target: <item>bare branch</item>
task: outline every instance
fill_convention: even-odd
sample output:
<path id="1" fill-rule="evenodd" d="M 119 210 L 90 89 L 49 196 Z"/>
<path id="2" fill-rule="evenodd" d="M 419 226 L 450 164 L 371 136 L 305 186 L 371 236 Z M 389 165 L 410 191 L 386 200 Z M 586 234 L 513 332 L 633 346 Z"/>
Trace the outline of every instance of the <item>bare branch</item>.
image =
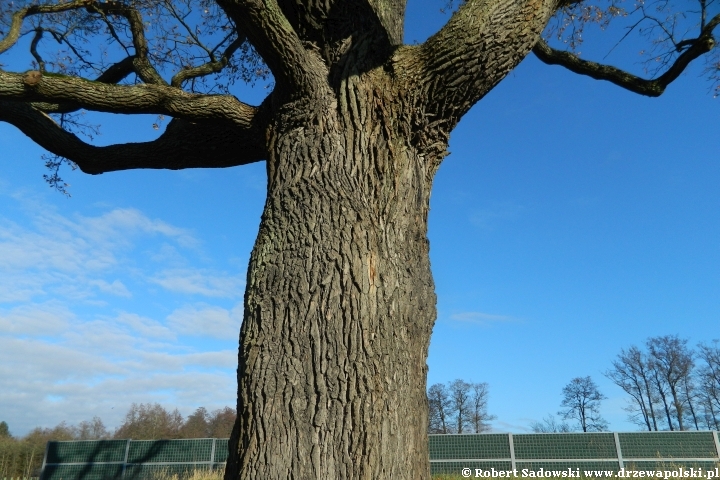
<path id="1" fill-rule="evenodd" d="M 30 50 L 38 65 L 39 71 L 44 72 L 45 70 L 45 63 L 40 55 L 37 50 L 37 46 L 42 38 L 45 30 L 39 27 L 35 29 L 35 34 L 31 43 Z"/>
<path id="2" fill-rule="evenodd" d="M 7 36 L 0 41 L 0 53 L 6 51 L 16 43 L 20 35 L 23 22 L 26 17 L 33 15 L 59 13 L 83 8 L 90 12 L 94 12 L 100 15 L 107 21 L 106 15 L 120 15 L 128 21 L 132 35 L 135 54 L 133 59 L 135 72 L 144 82 L 159 85 L 168 85 L 150 63 L 148 59 L 148 47 L 145 34 L 142 17 L 137 10 L 115 1 L 99 2 L 95 0 L 76 0 L 70 2 L 53 5 L 34 5 L 20 9 L 13 14 L 11 26 Z M 42 30 L 36 30 L 36 35 L 31 48 L 38 59 L 35 48 L 42 34 Z M 111 33 L 115 32 L 111 28 Z M 42 64 L 41 60 L 37 60 Z"/>
<path id="3" fill-rule="evenodd" d="M 236 166 L 263 160 L 266 156 L 263 140 L 257 125 L 252 125 L 245 129 L 240 129 L 235 125 L 219 122 L 193 123 L 183 120 L 172 120 L 166 130 L 157 140 L 141 143 L 132 143 L 99 147 L 85 143 L 75 135 L 63 129 L 50 117 L 26 104 L 0 100 L 0 120 L 14 125 L 42 147 L 55 154 L 75 162 L 84 172 L 94 174 L 120 170 L 143 168 L 160 169 L 213 168 Z"/>
<path id="4" fill-rule="evenodd" d="M 569 52 L 553 49 L 543 40 L 539 41 L 533 50 L 537 57 L 546 64 L 555 65 L 560 65 L 576 73 L 588 76 L 598 80 L 606 80 L 635 93 L 653 97 L 661 95 L 669 84 L 673 82 L 687 67 L 692 61 L 713 49 L 715 45 L 715 41 L 712 35 L 712 31 L 720 22 L 720 14 L 711 19 L 707 24 L 698 38 L 682 42 L 683 51 L 665 73 L 653 80 L 647 80 L 615 67 L 581 59 L 576 55 Z"/>
<path id="5" fill-rule="evenodd" d="M 23 22 L 26 17 L 39 14 L 54 13 L 59 13 L 83 7 L 88 3 L 84 0 L 76 0 L 70 2 L 53 5 L 33 5 L 20 9 L 13 14 L 10 28 L 8 34 L 0 42 L 0 53 L 5 52 L 15 44 L 20 37 L 21 29 Z"/>
<path id="6" fill-rule="evenodd" d="M 135 71 L 134 68 L 134 56 L 128 56 L 123 60 L 108 67 L 95 81 L 101 83 L 114 84 L 118 83 Z"/>
<path id="7" fill-rule="evenodd" d="M 212 60 L 202 65 L 195 67 L 182 70 L 173 76 L 171 82 L 171 86 L 180 88 L 184 82 L 190 79 L 219 72 L 228 64 L 229 60 L 237 49 L 242 45 L 245 40 L 245 37 L 240 36 L 233 41 L 226 49 L 218 60 Z"/>
<path id="8" fill-rule="evenodd" d="M 31 102 L 66 103 L 90 110 L 112 113 L 145 113 L 160 114 L 191 120 L 226 120 L 242 127 L 248 127 L 256 112 L 256 108 L 238 101 L 235 97 L 228 95 L 213 95 L 191 94 L 176 88 L 159 85 L 113 85 L 55 74 L 43 74 L 37 71 L 33 71 L 22 74 L 8 73 L 0 71 L 0 100 Z"/>
<path id="9" fill-rule="evenodd" d="M 158 85 L 167 85 L 167 82 L 161 77 L 157 71 L 151 64 L 148 58 L 148 45 L 145 37 L 145 33 L 142 16 L 138 10 L 128 7 L 121 3 L 113 1 L 101 2 L 90 0 L 86 2 L 89 11 L 94 11 L 104 16 L 110 14 L 120 15 L 126 19 L 129 23 L 135 51 L 134 64 L 135 71 L 142 80 L 146 83 Z"/>

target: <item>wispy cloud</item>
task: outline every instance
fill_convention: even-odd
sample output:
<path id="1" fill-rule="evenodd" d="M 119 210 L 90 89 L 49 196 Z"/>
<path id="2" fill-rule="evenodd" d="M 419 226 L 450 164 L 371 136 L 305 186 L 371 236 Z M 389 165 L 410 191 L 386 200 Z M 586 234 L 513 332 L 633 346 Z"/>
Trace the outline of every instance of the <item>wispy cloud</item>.
<path id="1" fill-rule="evenodd" d="M 531 433 L 532 431 L 529 425 L 533 423 L 533 419 L 527 419 L 527 424 L 510 423 L 504 421 L 496 420 L 492 422 L 492 427 L 491 432 L 498 433 Z"/>
<path id="2" fill-rule="evenodd" d="M 227 274 L 223 272 L 214 272 L 209 270 L 184 268 L 185 269 L 168 269 L 149 279 L 152 282 L 172 292 L 222 298 L 236 298 L 242 296 L 245 283 L 244 276 Z"/>
<path id="3" fill-rule="evenodd" d="M 43 335 L 54 335 L 63 332 L 67 327 L 75 315 L 66 308 L 67 307 L 53 303 L 38 305 L 22 305 L 6 311 L 0 311 L 0 330 L 7 335 L 28 335 L 32 336 Z"/>
<path id="4" fill-rule="evenodd" d="M 145 261 L 137 268 L 136 244 L 154 236 L 179 246 L 196 248 L 200 244 L 189 231 L 156 219 L 151 219 L 138 210 L 116 208 L 96 216 L 73 215 L 67 216 L 59 214 L 51 207 L 37 205 L 33 202 L 34 208 L 24 207 L 26 215 L 21 224 L 6 217 L 0 217 L 0 302 L 19 302 L 33 300 L 49 295 L 60 295 L 69 299 L 89 299 L 104 293 L 129 299 L 132 294 L 126 283 L 117 276 L 133 274 L 142 280 Z"/>
<path id="5" fill-rule="evenodd" d="M 144 338 L 163 339 L 176 339 L 175 334 L 166 326 L 155 320 L 132 313 L 122 312 L 114 321 L 118 324 L 127 327 L 140 335 Z"/>
<path id="6" fill-rule="evenodd" d="M 54 313 L 52 304 L 33 309 L 23 307 L 0 313 L 0 384 L 4 385 L 0 397 L 0 408 L 14 434 L 22 435 L 35 426 L 51 427 L 63 421 L 77 423 L 98 414 L 111 427 L 117 426 L 131 402 L 158 402 L 177 407 L 186 415 L 199 406 L 215 408 L 234 404 L 236 385 L 234 373 L 237 366 L 237 326 L 217 350 L 200 350 L 189 340 L 180 339 L 173 328 L 138 314 L 125 312 L 115 317 L 83 319 L 64 309 Z M 209 329 L 213 332 L 228 334 L 228 325 L 208 323 L 206 314 L 200 322 L 200 329 Z M 205 312 L 222 310 L 207 305 Z"/>
<path id="7" fill-rule="evenodd" d="M 496 203 L 488 207 L 477 210 L 470 217 L 470 222 L 477 227 L 486 230 L 493 230 L 500 222 L 516 218 L 521 215 L 525 208 L 524 206 L 507 202 Z"/>
<path id="8" fill-rule="evenodd" d="M 99 214 L 64 214 L 34 198 L 0 194 L 0 199 L 11 206 L 0 213 L 0 386 L 0 409 L 14 435 L 22 435 L 35 426 L 50 427 L 62 422 L 77 423 L 98 414 L 110 427 L 118 425 L 131 402 L 160 402 L 189 414 L 200 405 L 211 409 L 234 404 L 236 388 L 237 341 L 242 314 L 242 304 L 232 307 L 243 294 L 243 276 L 211 268 L 213 259 L 203 253 L 200 241 L 188 230 L 148 216 L 139 210 L 107 207 Z M 187 299 L 167 293 L 202 296 L 193 300 L 236 299 L 223 305 L 202 303 L 180 306 Z"/>
<path id="9" fill-rule="evenodd" d="M 237 337 L 242 320 L 243 310 L 242 303 L 229 310 L 209 305 L 186 306 L 176 310 L 167 317 L 169 327 L 180 334 L 202 336 L 224 339 Z"/>
<path id="10" fill-rule="evenodd" d="M 94 280 L 90 280 L 89 283 L 90 285 L 94 286 L 104 293 L 108 293 L 114 295 L 128 298 L 132 296 L 130 292 L 124 284 L 120 281 L 116 279 L 110 283 L 102 279 L 98 279 Z"/>
<path id="11" fill-rule="evenodd" d="M 486 326 L 501 323 L 517 322 L 520 320 L 512 316 L 492 314 L 481 312 L 461 312 L 461 313 L 450 314 L 450 319 L 455 321 L 473 323 Z"/>

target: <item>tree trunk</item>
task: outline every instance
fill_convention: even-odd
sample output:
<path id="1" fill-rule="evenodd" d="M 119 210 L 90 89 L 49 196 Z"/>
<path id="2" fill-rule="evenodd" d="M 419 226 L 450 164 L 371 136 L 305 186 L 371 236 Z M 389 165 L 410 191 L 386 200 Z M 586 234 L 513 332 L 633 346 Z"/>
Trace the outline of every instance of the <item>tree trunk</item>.
<path id="1" fill-rule="evenodd" d="M 646 393 L 648 400 L 649 411 L 653 426 L 655 431 L 658 431 L 657 421 L 654 406 L 654 402 L 652 394 L 652 389 L 650 381 L 649 381 L 645 372 L 643 372 L 642 377 L 645 388 Z"/>
<path id="2" fill-rule="evenodd" d="M 321 97 L 287 103 L 276 113 L 268 134 L 268 193 L 258 236 L 250 260 L 239 354 L 237 420 L 230 442 L 231 453 L 225 479 L 373 479 L 429 479 L 428 414 L 426 391 L 426 361 L 431 331 L 436 315 L 436 298 L 430 270 L 427 226 L 430 186 L 436 163 L 410 146 L 397 94 L 389 87 L 374 86 L 370 80 L 352 76 L 340 83 L 339 94 L 327 91 Z"/>
<path id="3" fill-rule="evenodd" d="M 675 383 L 669 383 L 674 406 L 675 406 L 675 411 L 678 422 L 678 428 L 681 432 L 685 430 L 683 419 L 684 412 L 683 406 L 679 398 Z"/>

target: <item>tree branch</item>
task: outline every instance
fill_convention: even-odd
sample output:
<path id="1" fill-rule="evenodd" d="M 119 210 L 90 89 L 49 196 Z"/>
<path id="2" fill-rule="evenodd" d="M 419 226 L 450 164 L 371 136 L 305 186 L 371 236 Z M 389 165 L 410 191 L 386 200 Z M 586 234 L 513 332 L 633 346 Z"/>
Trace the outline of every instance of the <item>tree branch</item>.
<path id="1" fill-rule="evenodd" d="M 533 49 L 536 56 L 545 63 L 551 65 L 560 65 L 575 73 L 585 75 L 598 80 L 606 80 L 632 92 L 652 97 L 660 96 L 669 84 L 676 80 L 692 61 L 713 49 L 716 44 L 712 34 L 713 30 L 720 22 L 720 13 L 706 24 L 698 38 L 681 42 L 682 46 L 685 50 L 680 54 L 666 72 L 656 79 L 648 80 L 634 75 L 615 67 L 581 59 L 572 53 L 551 48 L 544 40 L 540 40 Z"/>
<path id="2" fill-rule="evenodd" d="M 178 88 L 182 87 L 183 83 L 190 79 L 219 72 L 228 64 L 229 60 L 237 49 L 241 46 L 246 39 L 244 36 L 239 36 L 226 48 L 219 60 L 212 60 L 202 65 L 182 70 L 173 76 L 170 85 Z"/>
<path id="3" fill-rule="evenodd" d="M 45 72 L 45 63 L 43 59 L 40 55 L 37 50 L 37 46 L 42 39 L 44 33 L 44 29 L 38 26 L 35 30 L 35 34 L 31 43 L 30 50 L 32 55 L 35 59 L 41 72 Z"/>
<path id="4" fill-rule="evenodd" d="M 106 19 L 106 15 L 119 15 L 125 18 L 129 24 L 135 51 L 133 63 L 135 72 L 146 84 L 167 85 L 167 83 L 159 74 L 149 61 L 148 56 L 148 47 L 142 17 L 138 11 L 121 3 L 112 0 L 101 3 L 93 0 L 86 0 L 86 7 L 89 11 L 93 11 L 103 16 L 107 24 L 111 23 Z"/>
<path id="5" fill-rule="evenodd" d="M 311 50 L 307 50 L 278 5 L 276 0 L 217 0 L 217 2 L 245 35 L 269 67 L 278 85 L 285 86 L 293 92 L 309 94 L 324 85 L 327 77 L 327 68 L 317 53 Z"/>
<path id="6" fill-rule="evenodd" d="M 134 65 L 134 56 L 130 56 L 109 67 L 94 81 L 103 83 L 114 84 L 118 83 L 124 79 L 130 74 L 135 72 Z M 78 110 L 82 108 L 74 104 L 64 104 L 41 102 L 32 102 L 33 108 L 40 110 L 46 113 L 70 113 Z"/>
<path id="7" fill-rule="evenodd" d="M 260 125 L 253 125 L 244 130 L 232 124 L 219 122 L 195 123 L 175 119 L 171 121 L 166 130 L 159 138 L 151 142 L 123 144 L 99 147 L 87 144 L 71 133 L 63 129 L 50 117 L 26 104 L 0 100 L 0 120 L 14 125 L 38 144 L 52 153 L 74 161 L 85 173 L 98 174 L 112 171 L 143 168 L 159 169 L 210 168 L 229 167 L 256 162 L 267 158 Z"/>
<path id="8" fill-rule="evenodd" d="M 93 111 L 130 114 L 136 113 L 164 114 L 172 117 L 198 121 L 203 120 L 226 120 L 244 128 L 249 127 L 257 109 L 241 102 L 231 95 L 213 95 L 191 94 L 176 88 L 159 85 L 114 85 L 91 81 L 79 78 L 33 71 L 22 74 L 9 73 L 0 71 L 0 100 L 8 100 L 26 102 L 66 103 Z"/>
<path id="9" fill-rule="evenodd" d="M 88 3 L 84 0 L 76 0 L 70 2 L 53 5 L 33 5 L 20 9 L 13 14 L 10 28 L 6 37 L 0 40 L 0 53 L 3 53 L 13 46 L 20 37 L 21 29 L 24 19 L 29 16 L 48 13 L 58 13 L 80 8 L 85 6 Z"/>
<path id="10" fill-rule="evenodd" d="M 417 84 L 415 94 L 423 106 L 425 116 L 436 122 L 445 122 L 447 131 L 454 126 L 467 111 L 502 79 L 532 50 L 545 26 L 557 8 L 558 0 L 467 0 L 442 29 L 418 47 L 404 47 L 397 52 L 395 69 L 398 76 L 408 76 Z"/>
<path id="11" fill-rule="evenodd" d="M 148 60 L 148 47 L 145 35 L 142 17 L 138 11 L 121 3 L 110 0 L 102 3 L 95 0 L 76 0 L 70 2 L 53 5 L 34 5 L 23 8 L 15 12 L 12 17 L 11 26 L 7 35 L 0 42 L 0 53 L 4 52 L 13 46 L 19 38 L 23 22 L 26 17 L 33 15 L 59 13 L 83 8 L 101 15 L 109 26 L 106 15 L 119 15 L 126 19 L 129 24 L 135 50 L 133 61 L 135 73 L 146 83 L 161 85 L 168 85 Z M 33 45 L 33 51 L 43 30 L 36 30 L 36 35 Z"/>

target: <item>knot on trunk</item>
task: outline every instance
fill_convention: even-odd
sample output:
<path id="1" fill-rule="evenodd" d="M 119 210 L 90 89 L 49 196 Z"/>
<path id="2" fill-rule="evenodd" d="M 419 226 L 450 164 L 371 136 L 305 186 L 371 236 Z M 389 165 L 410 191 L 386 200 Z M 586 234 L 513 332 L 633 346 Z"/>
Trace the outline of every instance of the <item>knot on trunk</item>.
<path id="1" fill-rule="evenodd" d="M 42 78 L 42 73 L 39 71 L 30 71 L 25 73 L 23 77 L 23 82 L 26 86 L 33 87 L 39 84 Z"/>

